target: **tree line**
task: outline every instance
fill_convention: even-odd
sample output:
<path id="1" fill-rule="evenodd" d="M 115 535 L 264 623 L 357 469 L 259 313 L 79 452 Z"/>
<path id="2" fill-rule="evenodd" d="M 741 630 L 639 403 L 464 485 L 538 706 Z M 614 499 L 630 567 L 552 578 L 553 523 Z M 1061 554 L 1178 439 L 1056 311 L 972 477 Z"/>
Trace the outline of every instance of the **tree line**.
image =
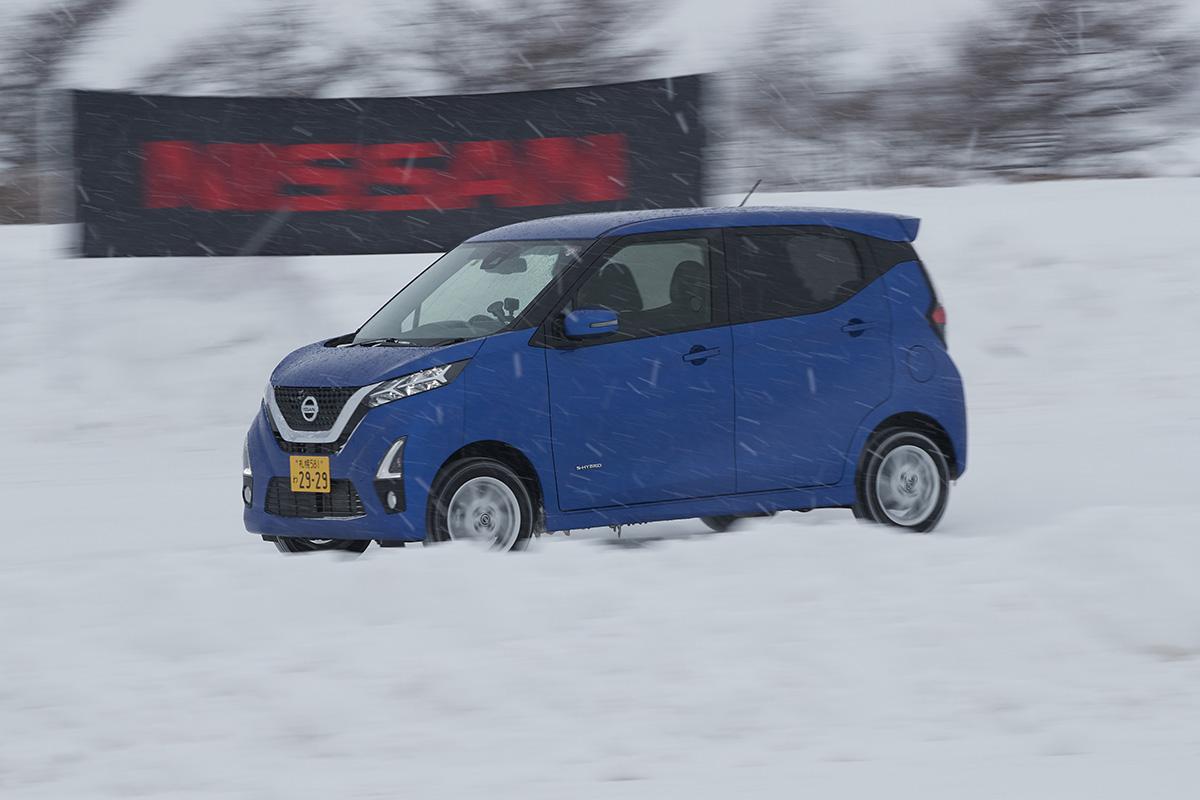
<path id="1" fill-rule="evenodd" d="M 707 101 L 713 169 L 710 191 L 724 193 L 762 176 L 768 189 L 816 189 L 953 183 L 976 179 L 1022 180 L 1138 174 L 1134 155 L 1196 131 L 1200 37 L 1185 25 L 1173 0 L 998 0 L 977 18 L 950 30 L 930 61 L 898 61 L 868 74 L 844 66 L 853 53 L 828 6 L 781 0 L 754 41 L 720 68 Z M 353 42 L 328 43 L 315 7 L 278 0 L 250 12 L 233 27 L 199 35 L 160 63 L 151 65 L 126 89 L 149 92 L 312 96 L 510 91 L 660 77 L 667 54 L 638 27 L 646 14 L 645 0 L 502 0 L 481 6 L 454 0 L 431 0 L 415 21 L 383 13 L 377 26 Z M 127 5 L 126 0 L 60 0 L 48 8 L 34 9 L 0 29 L 0 221 L 36 220 L 46 170 L 62 171 L 61 159 L 69 150 L 68 114 L 62 103 L 46 99 L 64 88 L 64 71 L 86 41 Z"/>

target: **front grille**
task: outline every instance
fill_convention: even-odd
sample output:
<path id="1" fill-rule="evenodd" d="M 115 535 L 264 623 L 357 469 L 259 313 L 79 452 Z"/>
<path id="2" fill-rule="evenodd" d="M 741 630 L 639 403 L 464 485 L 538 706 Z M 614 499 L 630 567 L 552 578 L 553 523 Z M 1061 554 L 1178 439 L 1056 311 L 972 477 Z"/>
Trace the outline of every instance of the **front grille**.
<path id="1" fill-rule="evenodd" d="M 325 443 L 291 442 L 284 439 L 277 431 L 273 430 L 274 437 L 281 450 L 292 455 L 334 455 L 340 452 L 343 442 L 339 441 Z"/>
<path id="2" fill-rule="evenodd" d="M 274 388 L 275 401 L 286 422 L 292 429 L 300 431 L 324 431 L 330 429 L 350 397 L 357 391 L 359 387 L 289 387 L 279 386 Z M 305 419 L 302 412 L 302 406 L 308 397 L 313 397 L 319 408 L 316 416 L 311 422 Z"/>
<path id="3" fill-rule="evenodd" d="M 363 516 L 365 512 L 361 499 L 350 480 L 332 480 L 330 494 L 318 493 L 291 492 L 289 479 L 280 477 L 270 478 L 265 503 L 265 511 L 270 514 L 286 517 L 313 518 L 341 518 Z"/>
<path id="4" fill-rule="evenodd" d="M 268 419 L 276 442 L 282 451 L 294 455 L 333 455 L 340 452 L 356 429 L 368 410 L 366 406 L 360 404 L 348 420 L 338 439 L 332 442 L 295 442 L 286 440 L 278 430 L 274 420 L 268 414 Z"/>

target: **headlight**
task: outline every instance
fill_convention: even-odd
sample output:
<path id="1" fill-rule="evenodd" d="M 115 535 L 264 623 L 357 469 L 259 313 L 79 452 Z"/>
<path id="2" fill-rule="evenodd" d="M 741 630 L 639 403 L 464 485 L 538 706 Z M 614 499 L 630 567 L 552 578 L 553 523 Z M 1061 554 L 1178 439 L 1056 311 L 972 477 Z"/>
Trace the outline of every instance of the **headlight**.
<path id="1" fill-rule="evenodd" d="M 249 477 L 252 475 L 252 471 L 250 462 L 248 444 L 248 433 L 244 440 L 242 453 L 243 473 L 243 477 Z"/>
<path id="2" fill-rule="evenodd" d="M 467 362 L 461 361 L 450 364 L 430 368 L 381 383 L 378 387 L 368 394 L 365 402 L 368 407 L 372 408 L 447 385 L 460 373 Z"/>

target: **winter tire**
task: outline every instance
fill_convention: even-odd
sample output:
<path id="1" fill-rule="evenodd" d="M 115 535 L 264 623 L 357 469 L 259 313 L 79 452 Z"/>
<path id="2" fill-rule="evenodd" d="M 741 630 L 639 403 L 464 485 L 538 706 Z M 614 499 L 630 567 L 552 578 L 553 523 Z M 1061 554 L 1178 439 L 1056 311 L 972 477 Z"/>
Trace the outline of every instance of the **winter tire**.
<path id="1" fill-rule="evenodd" d="M 947 458 L 939 446 L 929 436 L 913 431 L 892 429 L 879 432 L 869 442 L 857 476 L 857 498 L 853 511 L 856 517 L 872 522 L 898 527 L 915 532 L 927 532 L 934 529 L 944 513 L 949 495 L 949 470 Z"/>
<path id="2" fill-rule="evenodd" d="M 708 516 L 699 518 L 707 527 L 714 532 L 721 533 L 731 530 L 737 527 L 743 518 L 738 515 L 721 515 L 717 516 Z"/>
<path id="3" fill-rule="evenodd" d="M 323 551 L 340 551 L 360 554 L 365 551 L 370 544 L 370 540 L 309 539 L 290 537 L 278 537 L 273 541 L 279 551 L 285 553 L 299 553 Z"/>
<path id="4" fill-rule="evenodd" d="M 523 550 L 528 546 L 533 529 L 535 510 L 529 493 L 523 481 L 505 464 L 486 458 L 473 458 L 450 465 L 438 479 L 431 494 L 427 532 L 430 542 L 469 541 L 489 550 L 500 552 Z"/>

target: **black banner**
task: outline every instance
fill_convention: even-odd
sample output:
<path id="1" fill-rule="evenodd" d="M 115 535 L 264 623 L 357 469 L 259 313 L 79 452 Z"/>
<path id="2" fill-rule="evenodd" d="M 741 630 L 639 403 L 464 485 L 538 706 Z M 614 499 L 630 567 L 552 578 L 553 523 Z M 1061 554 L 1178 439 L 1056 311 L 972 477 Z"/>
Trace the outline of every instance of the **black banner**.
<path id="1" fill-rule="evenodd" d="M 348 99 L 174 97 L 84 91 L 74 93 L 78 220 L 83 225 L 83 256 L 293 255 L 440 252 L 479 232 L 508 223 L 556 214 L 702 204 L 704 126 L 700 113 L 701 77 L 689 77 L 570 89 L 482 95 Z"/>

